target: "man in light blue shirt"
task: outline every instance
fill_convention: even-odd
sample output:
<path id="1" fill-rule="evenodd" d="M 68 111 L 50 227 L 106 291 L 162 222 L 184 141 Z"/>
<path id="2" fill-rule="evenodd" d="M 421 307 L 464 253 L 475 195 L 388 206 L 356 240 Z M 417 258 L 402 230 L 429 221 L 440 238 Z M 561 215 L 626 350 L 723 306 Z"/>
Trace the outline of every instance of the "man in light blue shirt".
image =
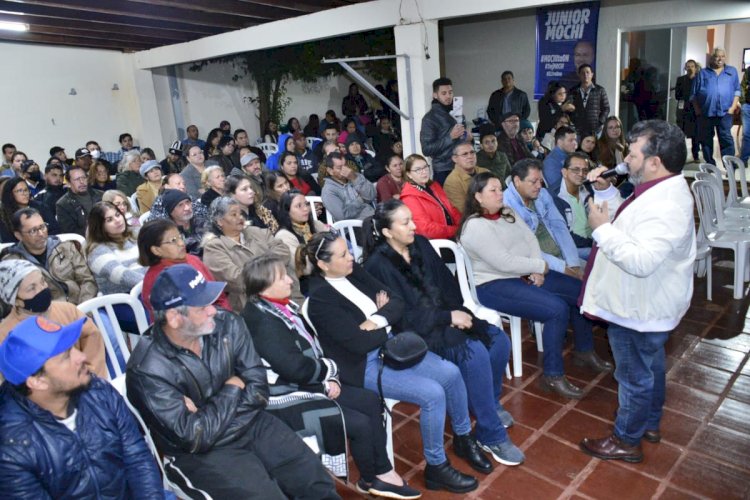
<path id="1" fill-rule="evenodd" d="M 547 189 L 552 193 L 557 193 L 561 187 L 562 177 L 561 171 L 566 160 L 569 155 L 576 151 L 578 145 L 576 131 L 570 127 L 564 126 L 557 129 L 555 133 L 555 146 L 543 162 L 543 174 Z"/>
<path id="2" fill-rule="evenodd" d="M 734 155 L 735 145 L 731 134 L 732 116 L 739 107 L 740 87 L 738 72 L 733 66 L 726 65 L 726 54 L 724 50 L 718 47 L 713 50 L 710 58 L 709 67 L 702 69 L 694 79 L 693 83 L 691 100 L 698 118 L 698 132 L 702 145 L 704 161 L 715 164 L 713 156 L 713 146 L 714 130 L 717 131 L 722 155 Z"/>

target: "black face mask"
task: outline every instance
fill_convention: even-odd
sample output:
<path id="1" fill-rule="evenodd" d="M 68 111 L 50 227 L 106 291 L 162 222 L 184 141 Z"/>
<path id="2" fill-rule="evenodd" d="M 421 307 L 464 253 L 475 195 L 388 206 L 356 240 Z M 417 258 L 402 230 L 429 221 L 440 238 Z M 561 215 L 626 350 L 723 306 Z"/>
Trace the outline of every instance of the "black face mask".
<path id="1" fill-rule="evenodd" d="M 52 295 L 50 288 L 46 288 L 30 299 L 22 299 L 24 309 L 34 313 L 42 313 L 47 311 L 51 305 Z"/>
<path id="2" fill-rule="evenodd" d="M 40 171 L 31 171 L 33 172 L 28 172 L 29 181 L 30 180 L 33 182 L 37 182 L 41 181 L 42 177 L 42 175 Z"/>

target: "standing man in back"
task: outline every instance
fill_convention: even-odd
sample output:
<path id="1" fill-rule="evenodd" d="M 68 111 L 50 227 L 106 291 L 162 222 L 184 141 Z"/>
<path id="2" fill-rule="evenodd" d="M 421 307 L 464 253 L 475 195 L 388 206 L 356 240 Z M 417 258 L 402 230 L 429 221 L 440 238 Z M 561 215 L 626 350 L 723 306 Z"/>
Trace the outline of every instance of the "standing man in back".
<path id="1" fill-rule="evenodd" d="M 527 93 L 515 87 L 514 74 L 507 70 L 502 73 L 501 78 L 502 87 L 491 94 L 487 108 L 487 117 L 498 129 L 502 121 L 501 118 L 504 114 L 512 112 L 519 114 L 521 119 L 526 120 L 530 114 L 530 108 Z"/>
<path id="2" fill-rule="evenodd" d="M 425 115 L 422 120 L 420 136 L 420 141 L 423 154 L 432 158 L 433 179 L 442 185 L 452 170 L 453 166 L 452 154 L 455 146 L 462 142 L 466 142 L 469 135 L 463 124 L 459 124 L 451 114 L 454 94 L 451 80 L 442 76 L 433 82 L 433 98 L 431 108 Z"/>

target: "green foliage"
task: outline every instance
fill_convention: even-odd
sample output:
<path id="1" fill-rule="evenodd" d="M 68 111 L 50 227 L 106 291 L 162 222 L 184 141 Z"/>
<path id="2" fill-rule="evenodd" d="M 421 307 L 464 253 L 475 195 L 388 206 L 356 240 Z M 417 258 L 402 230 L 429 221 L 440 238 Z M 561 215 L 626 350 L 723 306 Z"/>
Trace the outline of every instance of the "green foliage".
<path id="1" fill-rule="evenodd" d="M 254 81 L 258 94 L 242 99 L 258 107 L 258 118 L 262 128 L 268 118 L 282 124 L 292 99 L 286 95 L 286 86 L 290 81 L 314 82 L 319 79 L 340 74 L 344 71 L 336 64 L 325 64 L 320 61 L 324 58 L 333 58 L 356 57 L 394 54 L 395 46 L 392 29 L 384 29 L 370 32 L 350 35 L 301 44 L 278 47 L 196 62 L 190 66 L 189 71 L 199 71 L 212 64 L 230 64 L 234 72 L 232 82 L 248 77 Z M 395 59 L 364 62 L 356 66 L 376 79 L 384 82 L 395 77 Z"/>

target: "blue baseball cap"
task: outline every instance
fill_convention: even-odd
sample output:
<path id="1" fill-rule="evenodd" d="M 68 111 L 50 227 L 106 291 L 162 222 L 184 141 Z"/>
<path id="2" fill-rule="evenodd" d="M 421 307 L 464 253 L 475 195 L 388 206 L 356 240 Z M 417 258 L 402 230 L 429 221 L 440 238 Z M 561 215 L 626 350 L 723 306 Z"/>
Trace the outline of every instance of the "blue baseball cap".
<path id="1" fill-rule="evenodd" d="M 36 316 L 25 319 L 13 328 L 4 342 L 0 346 L 0 371 L 9 382 L 15 385 L 19 385 L 25 382 L 27 378 L 37 372 L 47 360 L 69 349 L 78 340 L 83 325 L 87 318 L 83 317 L 68 325 L 64 326 L 40 316 Z"/>
<path id="2" fill-rule="evenodd" d="M 178 264 L 164 269 L 155 280 L 150 297 L 151 306 L 155 310 L 165 310 L 181 306 L 203 307 L 214 303 L 225 288 L 227 282 L 209 282 L 198 270 L 187 264 Z"/>

